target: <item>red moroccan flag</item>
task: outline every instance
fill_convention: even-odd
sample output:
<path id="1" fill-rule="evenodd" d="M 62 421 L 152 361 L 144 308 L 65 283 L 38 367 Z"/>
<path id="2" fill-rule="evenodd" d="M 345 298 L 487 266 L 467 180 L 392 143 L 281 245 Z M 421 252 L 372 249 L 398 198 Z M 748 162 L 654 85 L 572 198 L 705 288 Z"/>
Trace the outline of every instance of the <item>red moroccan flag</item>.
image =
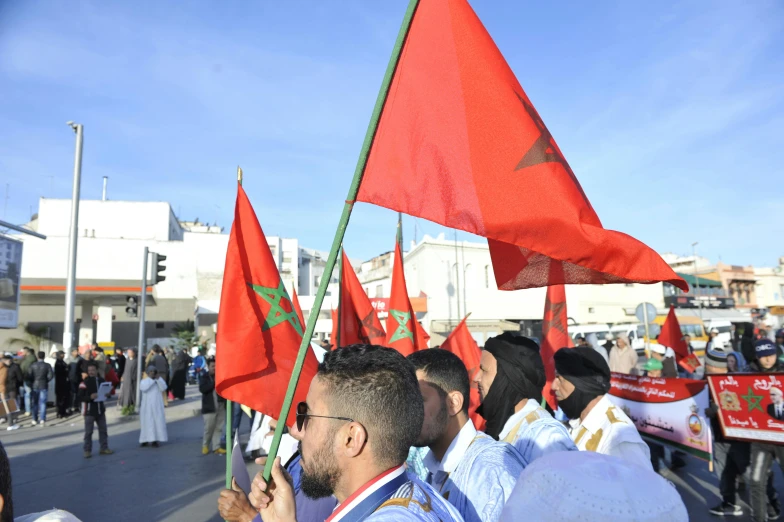
<path id="1" fill-rule="evenodd" d="M 337 342 L 338 334 L 338 311 L 334 310 L 331 310 L 332 327 L 330 341 L 333 350 L 339 347 Z"/>
<path id="2" fill-rule="evenodd" d="M 468 371 L 470 384 L 471 383 L 468 413 L 476 428 L 480 431 L 484 429 L 485 423 L 485 419 L 476 413 L 476 409 L 480 406 L 481 402 L 478 389 L 472 380 L 479 368 L 481 355 L 481 350 L 466 325 L 467 316 L 461 322 L 450 334 L 446 340 L 442 343 L 441 348 L 449 351 L 458 356 L 465 365 Z"/>
<path id="3" fill-rule="evenodd" d="M 420 350 L 424 349 L 429 348 L 429 341 L 431 337 L 425 330 L 419 321 L 415 319 L 416 329 L 417 345 Z"/>
<path id="4" fill-rule="evenodd" d="M 303 326 L 283 283 L 260 225 L 242 186 L 238 186 L 235 214 L 228 245 L 218 321 L 216 360 L 216 389 L 220 396 L 276 418 L 280 413 L 286 389 L 292 374 L 303 333 Z M 293 403 L 304 401 L 318 364 L 312 350 L 308 350 Z M 296 410 L 292 409 L 287 420 L 288 426 L 294 422 Z"/>
<path id="5" fill-rule="evenodd" d="M 357 199 L 489 238 L 498 288 L 508 290 L 566 283 L 584 284 L 667 281 L 685 290 L 687 286 L 653 250 L 626 234 L 604 229 L 568 163 L 492 39 L 466 0 L 421 0 L 414 15 L 369 154 Z M 561 280 L 548 280 L 550 264 L 562 265 Z"/>
<path id="6" fill-rule="evenodd" d="M 419 350 L 418 337 L 415 333 L 417 321 L 408 296 L 404 273 L 402 254 L 399 243 L 396 243 L 391 285 L 392 284 L 386 328 L 387 335 L 386 346 L 396 349 L 405 356 Z"/>
<path id="7" fill-rule="evenodd" d="M 573 348 L 573 343 L 567 329 L 567 314 L 565 289 L 563 285 L 548 286 L 546 298 L 542 330 L 543 339 L 541 344 L 540 351 L 546 372 L 546 383 L 542 394 L 552 409 L 557 409 L 557 399 L 550 389 L 555 376 L 554 353 L 560 349 L 566 347 Z"/>
<path id="8" fill-rule="evenodd" d="M 350 263 L 349 259 L 343 249 L 341 269 L 341 301 L 340 305 L 341 313 L 341 344 L 345 345 L 359 342 L 378 345 L 385 345 L 386 334 L 379 318 Z M 349 342 L 343 342 L 344 336 L 353 341 Z"/>
<path id="9" fill-rule="evenodd" d="M 697 367 L 701 365 L 697 357 L 689 353 L 689 349 L 687 344 L 683 338 L 683 334 L 676 316 L 674 307 L 671 306 L 667 317 L 661 329 L 658 339 L 659 344 L 672 348 L 676 355 L 676 361 L 688 371 L 693 373 Z"/>
<path id="10" fill-rule="evenodd" d="M 292 285 L 292 302 L 294 310 L 297 314 L 300 324 L 305 325 L 304 317 L 298 298 L 297 291 L 296 293 L 296 288 Z"/>

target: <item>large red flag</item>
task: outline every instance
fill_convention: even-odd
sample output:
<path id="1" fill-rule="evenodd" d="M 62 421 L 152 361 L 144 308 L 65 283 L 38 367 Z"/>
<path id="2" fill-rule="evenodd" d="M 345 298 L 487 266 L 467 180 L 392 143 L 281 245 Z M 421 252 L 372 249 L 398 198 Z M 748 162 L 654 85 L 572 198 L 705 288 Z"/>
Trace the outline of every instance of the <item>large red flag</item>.
<path id="1" fill-rule="evenodd" d="M 295 286 L 292 286 L 292 303 L 294 311 L 295 311 L 300 322 L 300 324 L 305 325 L 304 317 L 298 298 Z"/>
<path id="2" fill-rule="evenodd" d="M 485 425 L 485 419 L 476 413 L 476 409 L 480 406 L 481 402 L 478 389 L 472 380 L 479 368 L 481 355 L 481 350 L 466 325 L 467 316 L 461 322 L 450 334 L 442 344 L 440 348 L 450 351 L 459 357 L 465 365 L 468 371 L 469 379 L 471 384 L 468 413 L 474 424 L 478 430 L 483 430 Z"/>
<path id="3" fill-rule="evenodd" d="M 370 344 L 385 345 L 386 334 L 379 318 L 350 263 L 349 259 L 344 250 L 342 254 L 341 275 L 341 282 L 342 286 L 340 299 L 341 323 L 341 344 L 346 345 L 360 342 Z M 344 337 L 350 341 L 344 341 Z"/>
<path id="4" fill-rule="evenodd" d="M 565 289 L 563 285 L 548 286 L 546 297 L 542 330 L 543 339 L 541 345 L 540 351 L 545 369 L 546 377 L 546 382 L 543 392 L 543 396 L 554 411 L 557 407 L 557 400 L 551 389 L 555 374 L 554 356 L 555 352 L 564 347 L 573 347 L 573 343 L 567 328 L 567 314 Z"/>
<path id="5" fill-rule="evenodd" d="M 688 286 L 653 250 L 626 234 L 604 229 L 569 165 L 489 34 L 466 0 L 421 0 L 413 18 L 369 154 L 357 199 L 483 236 L 489 239 L 498 288 L 507 290 L 565 283 L 582 284 L 667 281 L 685 290 Z M 550 264 L 562 265 L 561 280 L 548 279 Z"/>
<path id="6" fill-rule="evenodd" d="M 419 350 L 418 337 L 415 333 L 417 321 L 408 296 L 404 272 L 403 259 L 399 243 L 396 243 L 391 284 L 392 283 L 386 329 L 387 334 L 386 346 L 396 349 L 405 356 Z"/>
<path id="7" fill-rule="evenodd" d="M 235 214 L 228 245 L 218 321 L 216 360 L 216 390 L 223 397 L 276 418 L 280 413 L 284 397 L 296 360 L 303 333 L 303 326 L 283 283 L 260 225 L 242 186 L 238 186 Z M 311 381 L 317 371 L 317 361 L 312 350 L 308 350 L 296 392 L 294 402 L 304 401 Z M 292 408 L 287 421 L 288 426 L 294 422 L 296 410 Z"/>

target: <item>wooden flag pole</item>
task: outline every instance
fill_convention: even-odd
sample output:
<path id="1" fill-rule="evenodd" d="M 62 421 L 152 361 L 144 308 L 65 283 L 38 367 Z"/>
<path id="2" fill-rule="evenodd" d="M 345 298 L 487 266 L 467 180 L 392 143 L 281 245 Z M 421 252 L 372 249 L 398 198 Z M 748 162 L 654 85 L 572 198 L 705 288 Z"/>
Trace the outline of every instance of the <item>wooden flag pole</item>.
<path id="1" fill-rule="evenodd" d="M 233 436 L 232 427 L 233 423 L 232 406 L 232 402 L 228 400 L 226 402 L 226 479 L 226 489 L 232 490 L 232 465 Z M 242 185 L 243 177 L 242 169 L 238 165 L 237 172 L 237 180 L 239 185 Z"/>
<path id="2" fill-rule="evenodd" d="M 308 320 L 296 361 L 280 413 L 263 474 L 265 481 L 269 482 L 273 463 L 278 451 L 280 442 L 300 375 L 315 326 L 335 265 L 364 172 L 371 146 L 375 137 L 382 111 L 388 95 L 392 80 L 400 58 L 402 49 L 420 0 L 410 0 L 384 76 L 360 153 L 352 180 L 324 271 L 324 276 L 320 282 Z"/>

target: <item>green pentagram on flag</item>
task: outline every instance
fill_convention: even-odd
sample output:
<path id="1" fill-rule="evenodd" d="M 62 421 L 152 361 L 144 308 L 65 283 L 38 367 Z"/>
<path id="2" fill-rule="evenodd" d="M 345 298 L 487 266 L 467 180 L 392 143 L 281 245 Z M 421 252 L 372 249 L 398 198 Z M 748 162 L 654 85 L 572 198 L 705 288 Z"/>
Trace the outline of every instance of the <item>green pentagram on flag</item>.
<path id="1" fill-rule="evenodd" d="M 290 323 L 297 333 L 303 335 L 302 325 L 285 288 L 281 279 L 277 288 L 265 287 L 249 283 L 248 284 L 258 295 L 272 306 L 262 327 L 262 331 L 268 330 L 284 322 Z M 291 312 L 286 312 L 281 305 L 284 302 L 288 302 L 292 310 Z"/>
<path id="2" fill-rule="evenodd" d="M 755 409 L 759 409 L 760 411 L 764 411 L 761 405 L 761 400 L 765 397 L 761 395 L 755 395 L 751 387 L 749 385 L 747 395 L 743 395 L 740 397 L 747 402 L 748 406 L 749 413 Z"/>
<path id="3" fill-rule="evenodd" d="M 413 334 L 408 325 L 411 316 L 410 312 L 405 312 L 397 310 L 390 310 L 390 313 L 398 323 L 398 326 L 389 342 L 393 343 L 402 339 L 409 338 L 413 343 Z"/>

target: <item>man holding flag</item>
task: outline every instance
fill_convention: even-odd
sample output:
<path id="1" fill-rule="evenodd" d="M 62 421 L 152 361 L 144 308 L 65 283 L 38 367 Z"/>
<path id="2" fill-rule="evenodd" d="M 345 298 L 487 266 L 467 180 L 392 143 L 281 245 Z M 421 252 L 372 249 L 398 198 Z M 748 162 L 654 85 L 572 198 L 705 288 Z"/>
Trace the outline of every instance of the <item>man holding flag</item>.
<path id="1" fill-rule="evenodd" d="M 486 431 L 493 438 L 512 444 L 520 453 L 526 466 L 543 455 L 554 452 L 577 450 L 566 428 L 542 407 L 545 382 L 545 371 L 538 345 L 532 339 L 507 333 L 488 339 L 482 352 L 479 370 L 474 378 L 479 390 L 482 403 L 477 412 L 487 420 Z"/>

